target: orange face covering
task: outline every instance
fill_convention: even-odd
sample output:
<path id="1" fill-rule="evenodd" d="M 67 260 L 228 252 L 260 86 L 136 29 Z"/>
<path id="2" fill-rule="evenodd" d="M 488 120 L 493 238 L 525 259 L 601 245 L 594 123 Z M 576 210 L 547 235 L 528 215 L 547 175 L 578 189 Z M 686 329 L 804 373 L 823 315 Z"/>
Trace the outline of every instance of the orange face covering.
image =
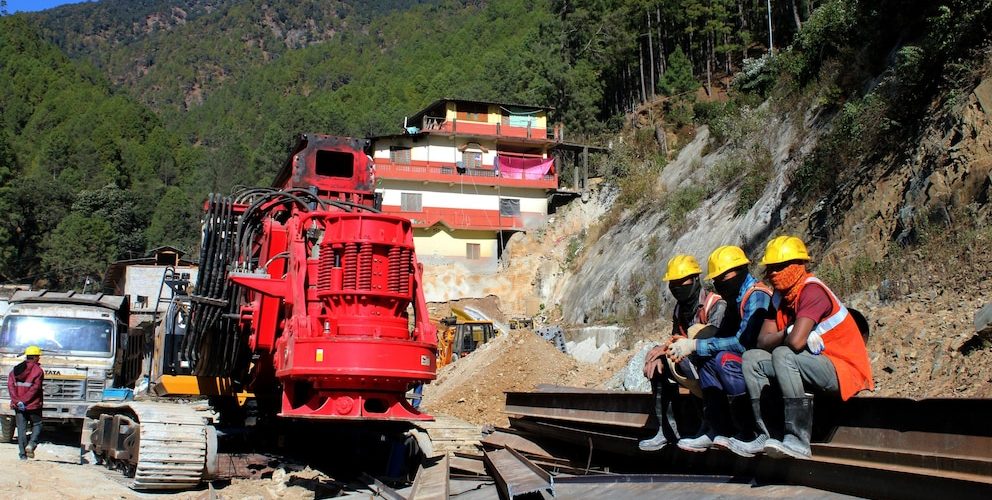
<path id="1" fill-rule="evenodd" d="M 800 285 L 809 275 L 804 264 L 797 263 L 788 266 L 778 272 L 771 275 L 770 280 L 774 288 L 781 293 L 787 304 L 794 305 L 799 293 L 801 289 Z"/>

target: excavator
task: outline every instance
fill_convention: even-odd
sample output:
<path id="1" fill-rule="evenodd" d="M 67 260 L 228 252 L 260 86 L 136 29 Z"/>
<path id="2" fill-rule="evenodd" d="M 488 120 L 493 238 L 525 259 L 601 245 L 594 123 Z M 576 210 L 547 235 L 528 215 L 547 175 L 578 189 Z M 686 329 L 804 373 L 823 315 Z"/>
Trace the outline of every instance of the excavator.
<path id="1" fill-rule="evenodd" d="M 330 427 L 348 422 L 408 422 L 433 419 L 415 408 L 405 398 L 406 390 L 436 378 L 438 344 L 435 327 L 429 322 L 422 284 L 422 266 L 415 257 L 411 220 L 381 213 L 381 197 L 374 192 L 374 168 L 364 140 L 315 134 L 302 134 L 270 187 L 244 188 L 229 195 L 211 194 L 205 203 L 199 266 L 195 284 L 173 276 L 167 280 L 175 296 L 156 331 L 150 373 L 152 392 L 163 398 L 208 397 L 213 406 L 211 413 L 192 405 L 148 401 L 100 402 L 87 409 L 81 437 L 81 451 L 132 478 L 131 487 L 140 490 L 187 489 L 218 475 L 217 433 L 212 415 L 219 411 L 221 421 L 250 401 L 258 415 L 268 419 L 293 420 Z"/>
<path id="2" fill-rule="evenodd" d="M 438 356 L 437 365 L 439 369 L 474 351 L 481 345 L 492 340 L 497 334 L 492 321 L 476 320 L 464 320 L 455 315 L 437 319 L 439 325 L 438 332 Z"/>

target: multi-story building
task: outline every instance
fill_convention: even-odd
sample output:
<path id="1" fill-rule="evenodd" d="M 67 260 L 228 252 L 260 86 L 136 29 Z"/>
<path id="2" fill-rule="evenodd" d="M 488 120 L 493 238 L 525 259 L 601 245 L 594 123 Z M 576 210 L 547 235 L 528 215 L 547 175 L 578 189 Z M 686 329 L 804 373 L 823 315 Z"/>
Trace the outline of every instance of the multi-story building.
<path id="1" fill-rule="evenodd" d="M 502 248 L 513 233 L 536 227 L 544 222 L 548 214 L 548 194 L 558 189 L 558 171 L 549 151 L 560 139 L 560 127 L 548 127 L 549 108 L 441 98 L 404 121 L 404 133 L 372 138 L 378 191 L 383 195 L 383 212 L 400 214 L 412 219 L 418 257 L 428 266 L 460 263 L 473 272 L 495 270 Z"/>

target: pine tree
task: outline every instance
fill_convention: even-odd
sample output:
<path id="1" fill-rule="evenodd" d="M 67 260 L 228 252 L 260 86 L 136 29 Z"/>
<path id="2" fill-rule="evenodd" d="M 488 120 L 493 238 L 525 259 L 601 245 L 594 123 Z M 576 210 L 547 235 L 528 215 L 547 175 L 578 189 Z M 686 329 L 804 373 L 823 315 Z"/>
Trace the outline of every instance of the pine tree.
<path id="1" fill-rule="evenodd" d="M 668 96 L 672 96 L 694 92 L 700 85 L 693 75 L 692 70 L 692 65 L 685 53 L 682 51 L 681 47 L 676 47 L 674 51 L 667 57 L 667 67 L 665 72 L 659 82 L 659 90 L 664 94 Z"/>

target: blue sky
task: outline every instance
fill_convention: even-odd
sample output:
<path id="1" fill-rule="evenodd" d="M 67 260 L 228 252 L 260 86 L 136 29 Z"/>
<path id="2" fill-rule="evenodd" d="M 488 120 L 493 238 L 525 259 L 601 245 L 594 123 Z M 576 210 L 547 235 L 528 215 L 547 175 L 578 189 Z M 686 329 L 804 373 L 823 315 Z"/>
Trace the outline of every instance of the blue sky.
<path id="1" fill-rule="evenodd" d="M 7 0 L 7 11 L 10 13 L 25 11 L 36 11 L 43 10 L 65 4 L 74 3 L 80 3 L 88 0 Z"/>

